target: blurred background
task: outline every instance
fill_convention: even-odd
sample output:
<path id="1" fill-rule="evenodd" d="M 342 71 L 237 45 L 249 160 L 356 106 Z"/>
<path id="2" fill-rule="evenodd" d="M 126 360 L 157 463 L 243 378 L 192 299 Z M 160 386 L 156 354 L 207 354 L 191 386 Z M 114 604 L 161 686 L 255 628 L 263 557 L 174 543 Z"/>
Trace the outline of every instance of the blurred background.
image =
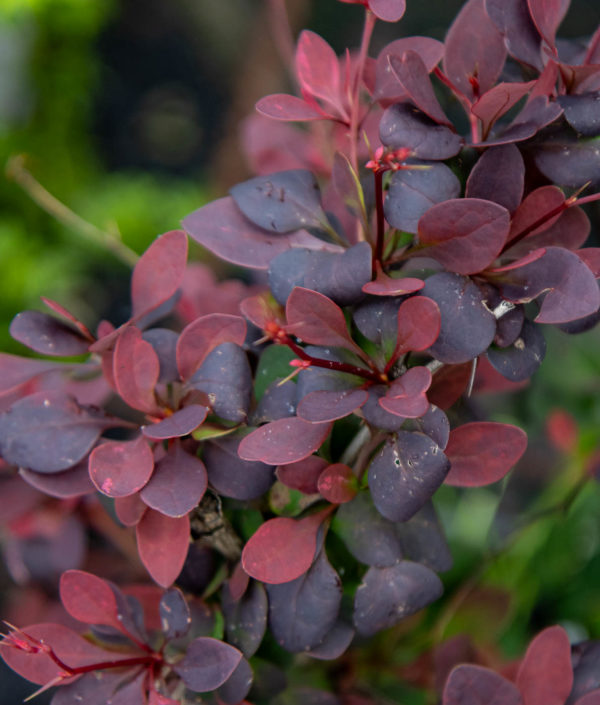
<path id="1" fill-rule="evenodd" d="M 40 208 L 18 182 L 28 173 L 77 215 L 103 231 L 118 233 L 129 247 L 140 254 L 159 233 L 177 228 L 182 217 L 250 175 L 238 137 L 240 124 L 261 95 L 292 89 L 273 38 L 267 2 L 253 0 L 0 0 L 0 164 L 4 170 L 0 175 L 0 350 L 22 355 L 26 350 L 7 335 L 10 321 L 19 310 L 40 307 L 40 294 L 60 301 L 85 321 L 95 324 L 100 316 L 119 321 L 126 317 L 122 301 L 128 302 L 129 269 L 116 258 Z M 446 487 L 437 500 L 457 561 L 447 580 L 449 596 L 455 594 L 488 554 L 485 571 L 461 601 L 440 603 L 423 629 L 424 635 L 434 619 L 447 636 L 467 630 L 480 645 L 499 641 L 505 655 L 517 656 L 532 633 L 551 623 L 562 623 L 576 639 L 600 636 L 600 490 L 594 482 L 568 504 L 568 484 L 600 445 L 600 340 L 597 330 L 573 337 L 550 330 L 548 360 L 526 391 L 477 401 L 492 419 L 523 425 L 530 436 L 530 451 L 506 489 L 499 514 L 493 519 L 504 488 L 494 487 L 462 493 Z M 362 8 L 329 0 L 287 0 L 294 33 L 307 26 L 325 37 L 338 50 L 358 44 L 362 23 Z M 400 25 L 378 24 L 371 55 L 388 42 L 403 35 L 423 34 L 442 39 L 463 0 L 408 0 L 408 10 Z M 599 0 L 574 0 L 559 35 L 566 37 L 586 36 L 600 22 Z M 404 668 L 419 651 L 400 647 L 394 669 L 380 675 L 382 692 L 390 697 L 422 702 L 410 689 L 398 686 L 399 679 L 419 680 Z M 493 556 L 495 542 L 514 529 L 510 517 L 525 506 L 542 515 L 499 560 Z M 560 445 L 564 430 L 553 437 L 547 426 L 557 412 L 568 412 L 572 442 Z M 382 637 L 381 647 L 389 653 L 390 639 L 403 641 L 403 630 Z M 597 207 L 588 209 L 597 230 L 600 218 Z M 564 510 L 542 513 L 565 499 Z M 51 211 L 61 208 L 43 195 Z M 23 683 L 23 693 L 32 692 L 29 684 Z M 491 537 L 485 531 L 494 522 Z"/>

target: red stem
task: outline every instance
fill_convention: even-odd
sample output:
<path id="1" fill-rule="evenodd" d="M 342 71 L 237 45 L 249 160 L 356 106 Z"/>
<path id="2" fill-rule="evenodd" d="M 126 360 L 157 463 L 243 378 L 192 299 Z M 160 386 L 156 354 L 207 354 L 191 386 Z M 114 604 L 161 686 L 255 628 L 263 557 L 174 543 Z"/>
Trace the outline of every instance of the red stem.
<path id="1" fill-rule="evenodd" d="M 546 222 L 562 212 L 575 203 L 569 203 L 569 198 L 561 204 L 539 218 L 533 223 L 525 228 L 508 242 L 504 250 L 511 248 L 514 245 L 521 241 L 528 235 Z"/>
<path id="2" fill-rule="evenodd" d="M 366 9 L 365 16 L 365 20 L 357 64 L 356 65 L 356 72 L 352 94 L 352 98 L 349 135 L 351 142 L 351 162 L 354 169 L 358 174 L 358 161 L 357 150 L 359 123 L 360 97 L 360 90 L 364 68 L 370 41 L 376 21 L 376 17 L 370 10 Z"/>
<path id="3" fill-rule="evenodd" d="M 163 664 L 163 657 L 154 653 L 150 656 L 144 656 L 134 657 L 117 661 L 108 661 L 77 667 L 71 667 L 64 663 L 55 653 L 50 647 L 49 650 L 45 652 L 59 667 L 71 676 L 105 669 L 155 664 L 159 662 Z"/>

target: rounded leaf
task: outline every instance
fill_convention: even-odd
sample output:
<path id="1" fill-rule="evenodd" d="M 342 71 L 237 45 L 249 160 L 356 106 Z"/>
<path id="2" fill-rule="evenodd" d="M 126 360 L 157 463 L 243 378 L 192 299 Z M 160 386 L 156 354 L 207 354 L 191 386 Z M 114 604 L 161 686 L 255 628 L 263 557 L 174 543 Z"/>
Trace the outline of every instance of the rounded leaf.
<path id="1" fill-rule="evenodd" d="M 96 488 L 104 494 L 111 497 L 123 497 L 133 494 L 142 488 L 148 481 L 152 474 L 154 466 L 154 456 L 145 438 L 141 435 L 133 441 L 108 441 L 94 449 L 90 456 L 89 465 L 90 477 Z"/>
<path id="2" fill-rule="evenodd" d="M 208 692 L 214 690 L 223 684 L 232 674 L 242 659 L 242 653 L 237 649 L 217 639 L 206 637 L 199 637 L 190 643 L 183 659 L 172 668 L 181 678 L 187 687 L 196 692 Z"/>

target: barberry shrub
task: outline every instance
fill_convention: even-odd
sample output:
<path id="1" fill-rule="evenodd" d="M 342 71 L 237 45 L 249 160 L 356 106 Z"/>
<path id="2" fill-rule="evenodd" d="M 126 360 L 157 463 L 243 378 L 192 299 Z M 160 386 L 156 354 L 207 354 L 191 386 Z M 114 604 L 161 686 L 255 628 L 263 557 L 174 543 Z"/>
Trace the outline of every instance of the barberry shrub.
<path id="1" fill-rule="evenodd" d="M 72 566 L 60 578 L 60 597 L 67 614 L 53 621 L 9 628 L 0 652 L 8 666 L 43 689 L 57 686 L 52 705 L 164 705 L 193 702 L 227 703 L 375 703 L 346 685 L 336 693 L 288 687 L 273 670 L 283 651 L 331 661 L 439 599 L 452 558 L 432 499 L 440 486 L 479 487 L 500 481 L 524 454 L 528 438 L 517 426 L 483 419 L 461 401 L 479 392 L 520 389 L 544 361 L 546 326 L 574 333 L 592 328 L 600 318 L 600 248 L 585 247 L 591 223 L 582 206 L 600 199 L 600 29 L 584 42 L 555 40 L 569 0 L 468 0 L 442 42 L 426 37 L 401 37 L 370 57 L 370 40 L 377 21 L 401 21 L 405 0 L 354 0 L 365 8 L 364 30 L 359 50 L 338 56 L 321 36 L 304 30 L 297 41 L 294 70 L 300 95 L 274 94 L 261 99 L 245 130 L 247 153 L 257 175 L 186 217 L 181 229 L 162 234 L 138 260 L 131 277 L 131 316 L 118 325 L 102 320 L 93 332 L 59 303 L 44 298 L 48 311 L 24 311 L 12 320 L 11 335 L 41 357 L 0 356 L 0 447 L 8 531 L 17 534 L 24 517 L 51 509 L 60 529 L 43 536 L 50 550 L 42 571 L 45 579 L 63 571 L 65 558 L 53 545 L 67 535 L 81 537 L 91 517 L 112 516 L 135 539 L 140 562 L 156 585 L 123 587 Z M 439 690 L 444 705 L 600 703 L 599 648 L 593 641 L 572 648 L 563 629 L 552 626 L 534 639 L 518 669 L 498 674 L 479 655 L 459 666 L 461 650 L 447 647 Z M 217 282 L 206 266 L 187 263 L 188 235 L 225 262 L 250 270 L 246 282 Z M 23 536 L 12 544 L 13 565 L 31 566 L 31 545 Z"/>

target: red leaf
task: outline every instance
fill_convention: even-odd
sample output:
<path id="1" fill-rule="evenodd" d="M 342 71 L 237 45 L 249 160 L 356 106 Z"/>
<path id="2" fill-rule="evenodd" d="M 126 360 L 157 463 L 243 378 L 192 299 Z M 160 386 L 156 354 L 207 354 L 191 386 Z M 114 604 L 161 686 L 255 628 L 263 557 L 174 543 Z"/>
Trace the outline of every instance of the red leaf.
<path id="1" fill-rule="evenodd" d="M 61 575 L 59 587 L 61 602 L 69 614 L 75 619 L 87 624 L 111 626 L 122 632 L 122 624 L 118 617 L 118 609 L 116 599 L 112 589 L 106 581 L 92 574 L 79 570 L 68 570 Z"/>
<path id="2" fill-rule="evenodd" d="M 291 488 L 296 489 L 305 494 L 314 494 L 318 492 L 318 478 L 328 464 L 326 460 L 317 456 L 310 456 L 298 462 L 278 467 L 276 471 L 277 478 L 285 485 Z"/>
<path id="3" fill-rule="evenodd" d="M 554 626 L 544 630 L 533 639 L 528 648 L 517 675 L 516 684 L 520 690 L 524 701 L 524 705 L 563 705 L 569 694 L 573 683 L 573 672 L 571 662 L 571 649 L 568 637 L 563 628 L 558 626 Z"/>
<path id="4" fill-rule="evenodd" d="M 147 509 L 147 505 L 141 500 L 139 492 L 125 497 L 117 497 L 114 501 L 114 506 L 117 517 L 121 523 L 128 527 L 135 526 L 140 520 Z"/>
<path id="5" fill-rule="evenodd" d="M 540 34 L 549 45 L 553 48 L 555 41 L 556 31 L 567 11 L 571 0 L 527 0 L 527 2 L 531 16 Z"/>
<path id="6" fill-rule="evenodd" d="M 555 186 L 543 186 L 531 192 L 523 201 L 512 218 L 510 232 L 507 242 L 510 243 L 519 234 L 533 225 L 549 213 L 563 205 L 565 201 L 564 193 Z M 528 233 L 527 237 L 543 231 L 550 227 L 560 216 L 562 212 L 561 210 L 551 218 L 545 221 L 532 231 Z"/>
<path id="7" fill-rule="evenodd" d="M 131 407 L 150 414 L 157 413 L 158 409 L 154 394 L 154 390 L 159 378 L 160 365 L 158 357 L 151 344 L 143 340 L 141 331 L 137 327 L 129 326 L 122 331 L 117 340 L 113 357 L 113 376 L 118 393 L 127 404 Z"/>
<path id="8" fill-rule="evenodd" d="M 188 515 L 178 518 L 169 517 L 149 508 L 137 525 L 136 530 L 138 553 L 144 565 L 154 580 L 163 587 L 168 587 L 175 581 L 182 569 L 187 555 L 190 539 L 190 524 Z"/>
<path id="9" fill-rule="evenodd" d="M 166 233 L 157 238 L 140 258 L 133 271 L 131 283 L 131 296 L 133 315 L 136 319 L 157 308 L 171 297 L 177 291 L 185 272 L 188 244 L 186 235 L 183 231 L 175 230 Z"/>
<path id="10" fill-rule="evenodd" d="M 190 378 L 214 348 L 223 343 L 230 342 L 243 345 L 246 335 L 247 325 L 242 317 L 216 313 L 207 315 L 197 319 L 184 328 L 177 343 L 176 353 L 178 369 L 182 379 L 186 380 Z"/>
<path id="11" fill-rule="evenodd" d="M 242 555 L 242 564 L 245 571 L 252 577 L 265 583 L 276 584 L 288 582 L 297 578 L 309 569 L 315 556 L 317 532 L 330 510 L 326 510 L 302 519 L 293 519 L 285 517 L 278 517 L 267 521 L 256 531 L 245 545 Z"/>
<path id="12" fill-rule="evenodd" d="M 425 393 L 431 384 L 432 378 L 431 372 L 425 367 L 419 366 L 408 370 L 392 384 L 386 395 L 379 400 L 379 404 L 384 410 L 405 418 L 417 418 L 423 416 L 430 407 Z"/>
<path id="13" fill-rule="evenodd" d="M 580 258 L 592 272 L 597 279 L 600 278 L 600 248 L 585 248 L 577 251 L 577 254 Z"/>
<path id="14" fill-rule="evenodd" d="M 43 303 L 56 313 L 65 318 L 75 325 L 75 326 L 90 342 L 94 342 L 95 338 L 88 328 L 64 307 L 56 301 L 43 296 L 40 296 Z"/>
<path id="15" fill-rule="evenodd" d="M 342 418 L 359 409 L 367 400 L 369 393 L 364 389 L 353 389 L 344 390 L 318 390 L 309 393 L 300 401 L 297 411 L 298 416 L 313 423 L 332 421 Z"/>
<path id="16" fill-rule="evenodd" d="M 286 305 L 286 314 L 288 323 L 286 330 L 292 333 L 304 341 L 316 345 L 340 347 L 347 349 L 362 357 L 364 353 L 350 337 L 343 312 L 332 300 L 320 293 L 301 287 L 295 287 L 288 298 Z"/>
<path id="17" fill-rule="evenodd" d="M 302 460 L 317 450 L 328 435 L 332 427 L 333 423 L 311 423 L 297 417 L 290 417 L 277 420 L 260 427 L 241 440 L 238 451 L 241 459 L 253 461 L 259 460 L 270 465 L 284 465 Z"/>
<path id="18" fill-rule="evenodd" d="M 273 94 L 262 98 L 256 104 L 256 110 L 263 115 L 272 119 L 286 121 L 295 121 L 318 120 L 327 119 L 329 116 L 324 112 L 311 105 L 302 99 L 288 94 Z"/>
<path id="19" fill-rule="evenodd" d="M 463 425 L 452 431 L 445 452 L 451 463 L 451 468 L 444 482 L 452 486 L 474 487 L 486 485 L 502 479 L 521 457 L 525 451 L 527 444 L 527 437 L 525 432 L 519 428 L 506 424 L 491 422 L 476 422 Z"/>
<path id="20" fill-rule="evenodd" d="M 342 504 L 350 501 L 357 495 L 357 479 L 354 475 L 351 468 L 344 464 L 340 463 L 336 463 L 328 466 L 320 475 L 318 481 L 318 490 L 325 499 L 334 504 Z"/>
<path id="21" fill-rule="evenodd" d="M 485 139 L 494 123 L 521 99 L 525 96 L 534 85 L 536 81 L 531 81 L 526 83 L 519 82 L 511 83 L 502 82 L 494 86 L 477 100 L 471 108 L 471 112 L 482 120 L 482 132 Z"/>
<path id="22" fill-rule="evenodd" d="M 413 293 L 423 288 L 424 284 L 422 280 L 410 277 L 398 278 L 392 278 L 385 274 L 378 263 L 377 265 L 378 269 L 376 279 L 362 286 L 362 290 L 366 293 L 378 296 L 395 296 Z"/>
<path id="23" fill-rule="evenodd" d="M 546 433 L 551 443 L 560 451 L 564 453 L 571 453 L 576 449 L 579 435 L 577 422 L 573 416 L 565 410 L 561 409 L 554 409 L 547 418 L 546 423 Z"/>
<path id="24" fill-rule="evenodd" d="M 142 431 L 145 436 L 153 440 L 162 440 L 181 437 L 189 434 L 201 425 L 207 416 L 208 408 L 202 405 L 196 404 L 192 404 L 184 407 L 156 424 L 142 427 Z"/>
<path id="25" fill-rule="evenodd" d="M 437 99 L 430 81 L 427 68 L 418 53 L 411 51 L 406 51 L 400 60 L 397 56 L 390 55 L 389 60 L 393 72 L 414 104 L 434 121 L 447 126 L 452 127 Z"/>
<path id="26" fill-rule="evenodd" d="M 461 274 L 474 274 L 488 267 L 502 251 L 508 235 L 510 226 L 510 214 L 504 207 L 490 201 L 468 198 L 450 200 L 432 207 L 419 219 L 418 228 L 420 243 L 431 246 L 424 252 L 438 261 L 449 271 Z"/>
<path id="27" fill-rule="evenodd" d="M 340 101 L 340 80 L 339 63 L 335 52 L 325 40 L 317 34 L 308 30 L 304 30 L 299 37 L 295 59 L 296 72 L 303 92 L 320 99 L 332 106 L 337 113 L 343 114 L 344 108 Z"/>
<path id="28" fill-rule="evenodd" d="M 249 297 L 243 300 L 240 305 L 240 310 L 244 316 L 260 329 L 265 330 L 269 324 L 275 324 L 279 327 L 283 326 L 285 322 L 283 316 L 284 310 L 275 300 L 269 292 L 264 292 L 255 296 Z"/>
<path id="29" fill-rule="evenodd" d="M 398 333 L 396 347 L 392 356 L 393 360 L 408 352 L 417 352 L 422 351 L 430 347 L 438 337 L 441 326 L 441 316 L 439 308 L 436 302 L 426 296 L 416 296 L 404 301 L 399 308 L 397 316 L 398 322 Z"/>
<path id="30" fill-rule="evenodd" d="M 111 497 L 123 497 L 133 494 L 142 488 L 148 481 L 152 473 L 154 465 L 154 460 L 152 452 L 145 438 L 141 435 L 133 441 L 109 441 L 95 448 L 90 455 L 89 470 L 92 481 L 99 491 Z"/>
<path id="31" fill-rule="evenodd" d="M 470 0 L 463 7 L 451 26 L 446 36 L 444 62 L 444 71 L 450 79 L 469 100 L 474 100 L 478 95 L 486 92 L 494 85 L 503 68 L 506 56 L 506 50 L 502 36 L 485 11 L 484 0 Z M 471 79 L 476 79 L 478 90 L 474 90 Z"/>

